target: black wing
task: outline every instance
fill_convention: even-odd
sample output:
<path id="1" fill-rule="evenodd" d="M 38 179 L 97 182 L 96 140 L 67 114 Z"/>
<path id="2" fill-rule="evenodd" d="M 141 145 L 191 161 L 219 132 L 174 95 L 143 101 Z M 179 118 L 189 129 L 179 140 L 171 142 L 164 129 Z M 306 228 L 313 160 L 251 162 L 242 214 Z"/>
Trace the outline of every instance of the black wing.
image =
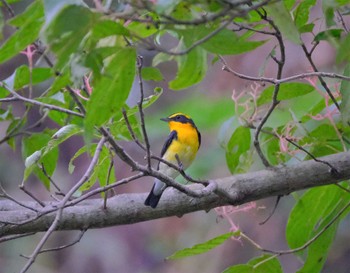
<path id="1" fill-rule="evenodd" d="M 175 141 L 178 137 L 177 138 L 177 133 L 174 129 L 169 135 L 166 141 L 163 146 L 162 150 L 161 151 L 161 155 L 159 156 L 163 157 L 165 153 L 171 144 L 174 139 Z"/>
<path id="2" fill-rule="evenodd" d="M 177 132 L 175 131 L 171 131 L 171 132 L 168 137 L 166 141 L 163 146 L 162 150 L 161 151 L 161 156 L 159 157 L 163 157 L 167 150 L 170 145 L 171 145 L 172 141 L 177 139 Z M 158 164 L 158 168 L 159 170 L 159 165 L 160 161 Z"/>
<path id="3" fill-rule="evenodd" d="M 198 137 L 198 143 L 199 141 L 198 150 L 200 148 L 201 142 L 201 136 L 200 132 L 196 129 Z"/>

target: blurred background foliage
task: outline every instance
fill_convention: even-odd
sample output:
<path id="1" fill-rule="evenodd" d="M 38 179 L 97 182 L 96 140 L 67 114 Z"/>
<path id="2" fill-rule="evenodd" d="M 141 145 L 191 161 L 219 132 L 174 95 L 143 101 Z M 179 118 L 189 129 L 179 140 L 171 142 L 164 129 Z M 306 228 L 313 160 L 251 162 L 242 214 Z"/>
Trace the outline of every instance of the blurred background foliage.
<path id="1" fill-rule="evenodd" d="M 126 108 L 131 124 L 137 134 L 141 136 L 136 106 L 140 96 L 135 67 L 136 55 L 143 56 L 143 65 L 145 120 L 152 151 L 158 154 L 168 133 L 167 126 L 158 119 L 176 112 L 184 112 L 191 116 L 202 134 L 203 140 L 197 159 L 187 171 L 192 177 L 210 179 L 264 168 L 253 147 L 254 131 L 248 126 L 258 126 L 271 104 L 276 85 L 243 79 L 223 70 L 222 55 L 230 68 L 244 75 L 276 79 L 276 61 L 284 54 L 283 77 L 309 72 L 312 60 L 320 71 L 329 71 L 349 76 L 349 37 L 347 29 L 349 8 L 347 1 L 279 1 L 266 6 L 267 16 L 277 25 L 284 40 L 282 45 L 277 43 L 270 22 L 244 1 L 133 1 L 129 3 L 111 0 L 103 1 L 29 1 L 1 1 L 0 99 L 10 98 L 9 88 L 24 97 L 79 113 L 67 87 L 71 88 L 87 111 L 85 119 L 40 107 L 36 108 L 16 102 L 2 102 L 0 133 L 0 180 L 6 191 L 20 200 L 29 200 L 28 196 L 17 190 L 21 180 L 41 200 L 51 200 L 47 190 L 51 183 L 36 164 L 40 162 L 65 193 L 83 174 L 91 156 L 85 144 L 99 137 L 93 126 L 108 125 L 113 135 L 135 159 L 143 162 L 144 153 L 131 140 L 120 111 L 122 107 Z M 348 219 L 343 216 L 303 253 L 271 259 L 253 271 L 252 266 L 265 259 L 253 246 L 243 240 L 227 240 L 210 252 L 194 257 L 177 260 L 163 260 L 176 251 L 227 233 L 233 226 L 215 211 L 210 211 L 118 227 L 87 231 L 79 243 L 64 250 L 39 255 L 31 272 L 165 272 L 221 272 L 233 265 L 242 264 L 224 272 L 323 272 L 349 272 Z M 278 98 L 282 102 L 273 111 L 264 125 L 264 130 L 274 134 L 260 134 L 259 140 L 264 154 L 271 165 L 287 164 L 311 158 L 283 139 L 289 137 L 317 157 L 347 150 L 349 145 L 349 82 L 327 78 L 327 86 L 336 97 L 333 101 L 323 84 L 315 77 L 300 77 L 297 81 L 280 84 Z M 283 197 L 275 215 L 264 225 L 259 225 L 273 206 L 274 200 L 259 201 L 253 209 L 229 215 L 243 232 L 267 249 L 287 249 L 301 246 L 321 230 L 349 201 L 348 193 L 332 185 Z M 30 254 L 42 236 L 37 235 L 3 243 L 0 247 L 0 272 L 19 272 L 25 262 L 23 255 Z M 145 177 L 116 189 L 116 193 L 145 192 L 149 190 L 153 179 Z M 104 184 L 108 160 L 100 160 L 100 166 L 91 180 L 81 191 Z M 46 247 L 72 242 L 78 236 L 77 232 L 56 232 Z M 125 177 L 131 173 L 122 161 L 115 159 L 115 180 Z M 91 74 L 92 91 L 83 82 Z M 251 1 L 253 5 L 264 4 L 260 1 Z M 19 53 L 27 48 L 26 54 Z M 107 148 L 104 157 L 108 158 Z"/>

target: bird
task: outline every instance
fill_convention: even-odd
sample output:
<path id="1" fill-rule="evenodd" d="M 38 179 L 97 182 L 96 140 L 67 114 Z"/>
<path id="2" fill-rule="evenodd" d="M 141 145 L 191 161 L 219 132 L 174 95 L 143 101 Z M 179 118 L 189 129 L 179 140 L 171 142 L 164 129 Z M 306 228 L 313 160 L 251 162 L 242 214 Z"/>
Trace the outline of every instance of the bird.
<path id="1" fill-rule="evenodd" d="M 161 118 L 161 120 L 167 122 L 169 126 L 170 132 L 162 148 L 160 157 L 169 162 L 180 166 L 184 170 L 189 167 L 195 158 L 198 150 L 201 144 L 201 135 L 190 116 L 182 113 L 176 113 L 165 118 Z M 153 186 L 149 194 L 144 203 L 146 206 L 150 206 L 152 208 L 156 208 L 163 193 L 167 186 L 165 183 L 156 178 L 155 179 Z M 174 179 L 179 175 L 179 172 L 173 168 L 162 162 L 159 162 L 158 167 L 158 171 Z"/>

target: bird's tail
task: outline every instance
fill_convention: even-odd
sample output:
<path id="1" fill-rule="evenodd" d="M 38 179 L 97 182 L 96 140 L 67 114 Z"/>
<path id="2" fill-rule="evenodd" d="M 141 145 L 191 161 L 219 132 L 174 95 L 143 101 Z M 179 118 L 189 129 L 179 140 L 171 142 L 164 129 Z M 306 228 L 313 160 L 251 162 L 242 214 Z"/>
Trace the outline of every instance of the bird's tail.
<path id="1" fill-rule="evenodd" d="M 166 186 L 164 183 L 156 179 L 151 191 L 150 192 L 144 203 L 147 206 L 149 206 L 153 208 L 156 208 L 163 192 Z"/>
<path id="2" fill-rule="evenodd" d="M 156 195 L 153 193 L 154 185 L 148 196 L 146 199 L 144 204 L 147 206 L 149 206 L 153 208 L 156 208 L 161 197 L 161 195 Z"/>

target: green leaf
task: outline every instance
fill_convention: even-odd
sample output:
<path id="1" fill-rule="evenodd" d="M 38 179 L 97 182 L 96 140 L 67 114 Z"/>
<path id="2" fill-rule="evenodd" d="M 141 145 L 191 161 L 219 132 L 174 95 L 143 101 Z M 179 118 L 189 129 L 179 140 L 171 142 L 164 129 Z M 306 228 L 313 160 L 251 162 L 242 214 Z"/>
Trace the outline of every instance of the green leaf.
<path id="1" fill-rule="evenodd" d="M 74 171 L 75 167 L 73 163 L 74 160 L 84 153 L 95 151 L 97 144 L 93 144 L 89 145 L 86 145 L 80 148 L 74 155 L 69 161 L 68 170 L 71 175 Z"/>
<path id="2" fill-rule="evenodd" d="M 60 70 L 68 64 L 72 54 L 78 51 L 78 49 L 85 37 L 94 25 L 97 19 L 97 15 L 85 7 L 76 5 L 68 5 L 62 9 L 46 29 L 45 34 L 46 40 L 51 50 L 56 54 L 57 62 L 55 65 L 56 69 Z"/>
<path id="3" fill-rule="evenodd" d="M 245 37 L 236 35 L 234 32 L 228 29 L 223 29 L 208 39 L 208 40 L 201 44 L 199 46 L 211 53 L 225 55 L 235 55 L 244 53 L 255 49 L 265 43 L 265 41 L 247 41 Z M 184 30 L 176 30 L 179 34 L 183 36 L 187 46 L 192 44 L 212 34 L 217 28 L 210 28 L 203 26 L 198 26 L 196 27 L 188 28 Z"/>
<path id="4" fill-rule="evenodd" d="M 313 91 L 314 91 L 314 87 L 308 84 L 302 83 L 284 83 L 286 84 L 281 84 L 280 87 L 277 99 L 281 101 L 303 96 Z M 266 103 L 271 103 L 275 87 L 275 86 L 271 85 L 264 90 L 262 92 L 260 97 L 259 97 L 257 102 L 258 106 L 262 105 Z"/>
<path id="5" fill-rule="evenodd" d="M 199 47 L 195 47 L 195 48 L 185 55 L 176 57 L 176 59 L 178 66 L 178 71 L 176 76 L 173 80 L 169 82 L 169 88 L 175 90 L 179 90 L 187 88 L 191 86 L 199 83 L 204 77 L 206 73 L 207 69 L 207 52 Z"/>
<path id="6" fill-rule="evenodd" d="M 50 136 L 44 132 L 39 134 L 34 134 L 29 137 L 23 139 L 22 150 L 22 156 L 26 159 L 25 163 L 26 167 L 24 174 L 23 182 L 27 180 L 30 174 L 34 172 L 35 174 L 41 181 L 45 186 L 48 190 L 50 187 L 50 182 L 48 178 L 44 174 L 37 164 L 43 164 L 44 167 L 47 174 L 51 176 L 55 170 L 58 158 L 58 151 L 57 147 L 52 149 L 48 152 L 44 154 L 44 149 L 47 144 L 50 140 Z"/>
<path id="7" fill-rule="evenodd" d="M 306 243 L 322 230 L 349 201 L 350 199 L 349 195 L 341 189 L 333 185 L 327 186 L 319 187 L 308 190 L 297 202 L 290 214 L 286 229 L 287 241 L 291 249 L 303 246 Z M 326 259 L 327 254 L 334 237 L 338 223 L 337 221 L 328 229 L 314 242 L 307 249 L 307 256 L 303 269 L 297 272 L 320 272 Z M 338 219 L 340 220 L 347 215 L 345 213 Z M 303 253 L 299 252 L 296 254 L 300 255 Z M 313 271 L 308 271 L 311 267 Z"/>
<path id="8" fill-rule="evenodd" d="M 343 61 L 347 61 L 347 63 L 350 59 L 350 53 L 348 49 L 349 49 L 350 43 L 350 34 L 348 33 L 342 40 L 340 43 L 339 47 L 337 51 L 336 61 L 339 63 Z"/>
<path id="9" fill-rule="evenodd" d="M 110 154 L 108 149 L 104 146 L 101 151 L 98 161 L 94 168 L 93 172 L 90 177 L 88 181 L 83 184 L 79 189 L 80 193 L 88 190 L 97 182 L 98 179 L 101 187 L 105 186 L 107 183 L 107 177 L 110 166 L 111 155 Z M 109 182 L 113 181 L 114 183 L 115 179 L 114 169 L 113 167 L 110 174 L 110 178 Z M 94 146 L 94 149 L 91 149 L 91 156 L 95 151 L 97 146 Z"/>
<path id="10" fill-rule="evenodd" d="M 280 158 L 283 155 L 279 155 L 281 150 L 280 147 L 279 143 L 279 139 L 272 135 L 263 133 L 260 136 L 261 146 L 263 153 L 267 158 L 268 162 L 269 162 L 273 165 L 278 165 L 280 162 Z M 273 132 L 273 130 L 265 127 L 264 130 L 268 130 L 272 132 Z"/>
<path id="11" fill-rule="evenodd" d="M 350 123 L 350 82 L 343 80 L 345 81 L 341 81 L 340 91 L 342 99 L 341 102 L 340 106 L 341 118 L 344 125 L 349 125 Z M 344 71 L 344 76 L 350 76 L 350 64 L 347 64 Z"/>
<path id="12" fill-rule="evenodd" d="M 135 75 L 136 52 L 134 48 L 121 48 L 109 61 L 104 74 L 99 81 L 95 83 L 94 89 L 87 105 L 87 113 L 84 122 L 85 122 L 86 136 L 89 138 L 92 134 L 94 126 L 100 126 L 111 118 L 120 111 L 128 96 L 132 86 Z"/>
<path id="13" fill-rule="evenodd" d="M 45 20 L 44 13 L 44 9 L 43 4 L 41 0 L 37 0 L 32 3 L 23 13 L 10 20 L 9 23 L 19 28 L 16 32 L 7 39 L 0 49 L 0 64 L 8 60 L 18 54 L 37 39 L 42 26 Z"/>
<path id="14" fill-rule="evenodd" d="M 342 29 L 329 29 L 327 30 L 319 32 L 314 38 L 314 41 L 319 42 L 323 40 L 329 40 L 334 39 L 339 40 L 341 38 L 341 34 L 342 34 L 344 30 Z"/>
<path id="15" fill-rule="evenodd" d="M 166 54 L 162 52 L 161 52 L 157 54 L 156 54 L 153 59 L 152 62 L 152 66 L 156 66 L 160 64 L 161 63 L 173 60 L 174 58 L 173 56 Z"/>
<path id="16" fill-rule="evenodd" d="M 215 54 L 228 55 L 236 55 L 251 51 L 264 44 L 266 41 L 249 41 L 245 40 L 238 36 L 232 31 L 227 29 L 224 29 L 218 33 L 208 40 L 201 45 L 204 49 L 210 52 Z"/>
<path id="17" fill-rule="evenodd" d="M 251 259 L 248 263 L 244 265 L 245 264 L 236 265 L 228 268 L 223 271 L 222 273 L 283 273 L 283 271 L 279 261 L 276 257 L 271 259 L 272 255 L 262 255 L 262 256 Z"/>
<path id="18" fill-rule="evenodd" d="M 142 38 L 146 38 L 158 32 L 159 31 L 157 27 L 153 24 L 149 23 L 145 23 L 133 21 L 131 23 L 127 25 L 127 29 L 138 36 Z"/>
<path id="19" fill-rule="evenodd" d="M 300 37 L 300 35 L 296 26 L 293 21 L 289 12 L 286 8 L 282 0 L 278 2 L 274 3 L 266 6 L 265 8 L 267 11 L 269 16 L 273 19 L 274 23 L 278 26 L 283 36 L 292 42 L 299 45 L 302 43 Z"/>
<path id="20" fill-rule="evenodd" d="M 334 1 L 329 1 L 323 0 L 322 2 L 321 0 L 322 6 L 322 11 L 323 9 L 324 17 L 326 22 L 326 26 L 329 27 L 335 25 L 336 25 L 336 23 L 334 19 L 335 12 L 334 11 L 335 8 Z"/>
<path id="21" fill-rule="evenodd" d="M 25 65 L 24 65 L 17 67 L 15 74 L 14 89 L 17 90 L 24 87 L 29 85 L 30 83 L 30 74 L 29 67 Z M 49 78 L 53 76 L 52 69 L 50 68 L 44 68 L 40 67 L 38 68 L 33 68 L 32 71 L 32 79 L 31 83 L 34 85 L 42 82 L 49 79 Z"/>
<path id="22" fill-rule="evenodd" d="M 163 80 L 163 76 L 159 69 L 158 69 L 154 67 L 143 67 L 141 73 L 143 79 L 148 81 L 150 80 L 157 81 L 161 81 Z"/>
<path id="23" fill-rule="evenodd" d="M 49 152 L 63 142 L 69 138 L 75 135 L 79 134 L 83 132 L 83 130 L 81 127 L 74 124 L 70 124 L 60 128 L 56 133 L 55 132 L 51 138 L 51 139 L 43 150 L 43 155 L 47 154 Z"/>
<path id="24" fill-rule="evenodd" d="M 250 149 L 251 141 L 251 136 L 250 129 L 246 127 L 240 126 L 233 132 L 233 133 L 227 145 L 226 150 L 226 161 L 229 169 L 231 173 L 235 173 L 238 165 L 241 159 L 241 156 Z"/>
<path id="25" fill-rule="evenodd" d="M 233 236 L 239 236 L 239 232 L 228 232 L 230 233 L 223 234 L 208 241 L 200 244 L 194 245 L 194 246 L 190 248 L 186 248 L 176 252 L 170 256 L 165 259 L 178 259 L 192 256 L 202 254 L 222 244 L 227 240 Z"/>
<path id="26" fill-rule="evenodd" d="M 310 10 L 313 6 L 314 7 L 316 0 L 303 0 L 305 1 L 301 1 L 294 13 L 295 23 L 298 28 L 299 29 L 304 26 L 308 23 Z"/>

